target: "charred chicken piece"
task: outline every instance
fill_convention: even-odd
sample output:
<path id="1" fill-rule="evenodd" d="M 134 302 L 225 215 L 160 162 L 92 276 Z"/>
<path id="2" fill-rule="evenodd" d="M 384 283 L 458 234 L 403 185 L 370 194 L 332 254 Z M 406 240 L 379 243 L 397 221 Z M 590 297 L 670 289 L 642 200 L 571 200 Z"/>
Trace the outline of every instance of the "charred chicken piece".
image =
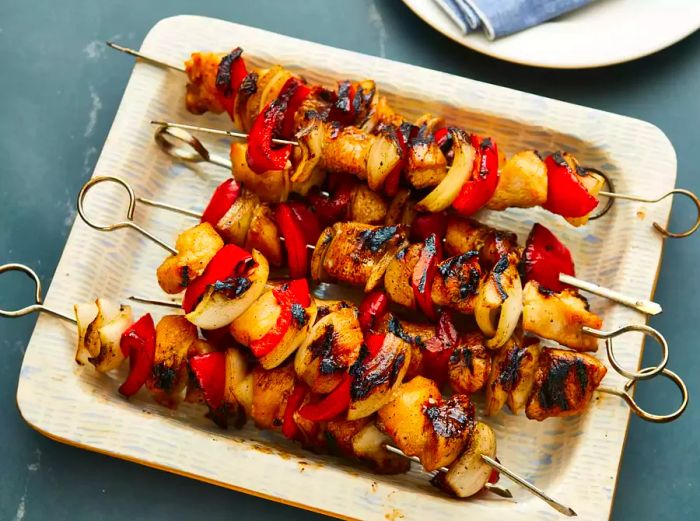
<path id="1" fill-rule="evenodd" d="M 156 324 L 156 344 L 153 369 L 151 374 L 146 382 L 146 387 L 152 394 L 157 402 L 167 407 L 174 407 L 177 402 L 177 396 L 184 388 L 187 383 L 187 355 L 192 345 L 198 339 L 196 327 L 180 315 L 166 315 Z"/>
<path id="2" fill-rule="evenodd" d="M 547 169 L 544 162 L 535 150 L 520 151 L 508 159 L 500 170 L 500 174 L 496 190 L 487 204 L 488 208 L 494 210 L 503 210 L 510 207 L 530 208 L 544 204 L 547 199 Z"/>
<path id="3" fill-rule="evenodd" d="M 202 223 L 182 232 L 176 240 L 176 248 L 179 254 L 170 256 L 164 260 L 157 270 L 157 276 L 159 285 L 166 293 L 175 294 L 184 290 L 193 279 L 201 275 L 209 262 L 219 250 L 223 247 L 224 243 L 220 236 L 209 223 Z"/>
<path id="4" fill-rule="evenodd" d="M 534 386 L 526 407 L 526 414 L 528 418 L 540 421 L 553 416 L 570 416 L 580 414 L 590 403 L 593 393 L 597 389 L 607 370 L 601 361 L 592 355 L 559 349 L 544 348 L 535 377 Z"/>
<path id="5" fill-rule="evenodd" d="M 431 298 L 436 305 L 448 307 L 464 314 L 473 314 L 482 276 L 478 252 L 473 250 L 449 258 L 439 263 L 436 275 L 431 290 Z"/>
<path id="6" fill-rule="evenodd" d="M 373 226 L 354 223 L 336 223 L 330 232 L 324 230 L 312 258 L 312 275 L 315 280 L 328 280 L 341 281 L 349 285 L 364 286 L 366 290 L 371 290 L 380 282 L 390 260 L 406 239 L 406 232 L 403 226 Z"/>
<path id="7" fill-rule="evenodd" d="M 484 388 L 491 372 L 491 359 L 492 355 L 485 345 L 486 340 L 481 332 L 471 332 L 462 337 L 450 356 L 448 364 L 448 380 L 451 387 L 456 393 L 471 394 L 479 391 Z"/>
<path id="8" fill-rule="evenodd" d="M 541 287 L 536 281 L 529 281 L 524 288 L 523 297 L 523 330 L 541 337 L 553 340 L 578 351 L 596 351 L 599 343 L 595 337 L 583 333 L 582 326 L 598 329 L 602 326 L 602 318 L 590 311 L 586 299 L 573 290 L 567 289 L 558 293 L 553 292 Z"/>
<path id="9" fill-rule="evenodd" d="M 285 409 L 288 397 L 292 393 L 295 382 L 295 374 L 292 365 L 285 365 L 267 371 L 261 367 L 257 367 L 251 372 L 252 379 L 249 384 L 251 396 L 249 415 L 253 420 L 258 428 L 272 430 L 280 430 L 283 423 Z M 244 402 L 248 400 L 240 400 Z"/>
<path id="10" fill-rule="evenodd" d="M 466 395 L 455 395 L 444 401 L 437 386 L 432 380 L 419 376 L 409 382 L 402 384 L 398 390 L 393 400 L 378 411 L 378 426 L 393 439 L 398 448 L 408 455 L 418 457 L 426 471 L 431 471 L 450 464 L 460 455 L 465 448 L 474 426 L 474 406 Z"/>
<path id="11" fill-rule="evenodd" d="M 357 360 L 350 369 L 352 380 L 350 391 L 351 400 L 347 418 L 351 420 L 366 417 L 376 412 L 387 403 L 392 400 L 398 387 L 404 379 L 410 363 L 411 350 L 409 345 L 400 338 L 391 333 L 386 333 L 381 341 L 381 345 L 376 353 L 370 353 L 368 346 L 363 344 Z"/>
<path id="12" fill-rule="evenodd" d="M 511 338 L 496 354 L 492 362 L 492 369 L 486 387 L 486 414 L 490 416 L 498 413 L 506 402 L 513 413 L 518 414 L 526 404 L 532 389 L 537 368 L 541 349 L 538 342 L 528 339 L 523 339 L 521 334 L 516 333 Z"/>
<path id="13" fill-rule="evenodd" d="M 218 114 L 224 111 L 224 107 L 220 103 L 217 95 L 216 80 L 219 64 L 224 54 L 220 53 L 202 52 L 195 52 L 191 54 L 190 59 L 185 62 L 185 67 L 188 78 L 185 101 L 187 110 L 194 114 L 203 114 L 207 112 Z"/>

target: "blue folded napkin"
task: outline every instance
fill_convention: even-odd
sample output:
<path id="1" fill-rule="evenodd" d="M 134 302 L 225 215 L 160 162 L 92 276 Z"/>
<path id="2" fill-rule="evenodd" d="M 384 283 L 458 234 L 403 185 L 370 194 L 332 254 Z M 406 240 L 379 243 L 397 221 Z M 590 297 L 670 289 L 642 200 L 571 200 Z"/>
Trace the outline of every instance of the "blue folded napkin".
<path id="1" fill-rule="evenodd" d="M 539 24 L 590 3 L 593 0 L 434 0 L 445 12 L 456 25 L 466 34 L 482 28 L 489 39 L 493 40 L 499 37 L 511 34 Z"/>

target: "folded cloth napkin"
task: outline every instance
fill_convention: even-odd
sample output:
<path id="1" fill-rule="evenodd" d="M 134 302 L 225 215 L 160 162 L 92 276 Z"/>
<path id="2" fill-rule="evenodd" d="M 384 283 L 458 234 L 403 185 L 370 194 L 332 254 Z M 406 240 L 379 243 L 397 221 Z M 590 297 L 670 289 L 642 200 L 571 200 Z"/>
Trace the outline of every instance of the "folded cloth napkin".
<path id="1" fill-rule="evenodd" d="M 539 24 L 590 3 L 593 0 L 434 0 L 464 33 L 469 33 L 482 28 L 488 38 L 492 40 L 502 36 L 508 35 Z"/>

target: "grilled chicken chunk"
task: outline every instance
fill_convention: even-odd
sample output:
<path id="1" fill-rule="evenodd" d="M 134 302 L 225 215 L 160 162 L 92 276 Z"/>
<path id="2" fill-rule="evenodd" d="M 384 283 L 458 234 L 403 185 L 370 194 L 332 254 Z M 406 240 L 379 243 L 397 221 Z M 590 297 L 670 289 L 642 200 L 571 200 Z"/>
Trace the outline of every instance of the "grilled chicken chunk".
<path id="1" fill-rule="evenodd" d="M 493 228 L 473 220 L 459 217 L 450 217 L 447 222 L 445 248 L 449 255 L 460 255 L 469 251 L 478 251 L 482 260 L 488 265 L 496 264 L 503 255 L 520 254 L 520 249 L 517 243 L 517 236 L 513 233 Z"/>
<path id="2" fill-rule="evenodd" d="M 348 220 L 365 224 L 382 224 L 387 214 L 387 205 L 379 193 L 371 190 L 364 184 L 359 184 L 353 190 L 349 205 L 347 210 L 348 216 Z"/>
<path id="3" fill-rule="evenodd" d="M 434 303 L 439 306 L 445 306 L 465 314 L 473 314 L 482 274 L 478 253 L 474 250 L 449 258 L 439 263 L 437 271 L 431 290 L 431 296 Z"/>
<path id="4" fill-rule="evenodd" d="M 491 371 L 486 387 L 486 414 L 490 416 L 498 413 L 506 402 L 514 414 L 518 414 L 527 402 L 532 388 L 541 350 L 538 342 L 534 342 L 530 339 L 523 339 L 521 334 L 516 333 L 498 352 L 493 359 Z"/>
<path id="5" fill-rule="evenodd" d="M 377 137 L 353 126 L 341 128 L 332 124 L 326 126 L 324 141 L 324 149 L 320 167 L 331 173 L 342 173 L 351 174 L 363 180 L 367 178 L 367 160 L 369 152 Z"/>
<path id="6" fill-rule="evenodd" d="M 146 386 L 153 395 L 157 402 L 167 407 L 174 407 L 176 403 L 176 398 L 185 386 L 187 382 L 187 355 L 192 345 L 198 339 L 196 327 L 180 315 L 166 315 L 156 324 L 156 346 L 152 373 L 146 382 Z"/>
<path id="7" fill-rule="evenodd" d="M 563 345 L 579 351 L 596 351 L 599 343 L 595 337 L 583 333 L 581 327 L 586 326 L 599 330 L 602 325 L 602 319 L 597 315 L 589 311 L 586 299 L 574 291 L 568 289 L 561 292 L 555 293 L 540 287 L 536 281 L 529 281 L 524 288 L 523 297 L 523 330 L 541 337 L 553 340 Z"/>
<path id="8" fill-rule="evenodd" d="M 431 137 L 423 139 L 411 141 L 408 148 L 408 154 L 406 172 L 407 179 L 411 186 L 417 189 L 435 186 L 439 184 L 445 176 L 447 171 L 447 162 L 445 157 L 440 148 Z"/>
<path id="9" fill-rule="evenodd" d="M 328 393 L 336 388 L 348 370 L 357 359 L 362 345 L 363 339 L 355 308 L 342 308 L 323 317 L 314 324 L 306 338 L 296 354 L 294 365 L 296 373 L 315 393 Z"/>
<path id="10" fill-rule="evenodd" d="M 530 208 L 544 204 L 547 199 L 547 169 L 543 161 L 535 151 L 529 150 L 518 152 L 506 161 L 501 170 L 496 190 L 487 204 L 488 208 L 494 210 L 503 210 L 510 207 Z"/>
<path id="11" fill-rule="evenodd" d="M 223 247 L 224 243 L 220 236 L 209 223 L 202 223 L 184 231 L 178 236 L 175 246 L 179 254 L 168 256 L 157 269 L 157 276 L 159 285 L 166 293 L 175 294 L 184 290 L 193 279 L 201 275 L 209 262 L 219 250 Z"/>
<path id="12" fill-rule="evenodd" d="M 241 344 L 248 347 L 272 331 L 276 326 L 282 310 L 272 289 L 266 291 L 251 304 L 241 315 L 231 322 L 230 331 L 234 339 Z M 283 363 L 307 338 L 311 325 L 315 320 L 317 311 L 315 302 L 312 298 L 309 306 L 305 308 L 298 304 L 293 308 L 291 321 L 283 336 L 278 342 L 274 349 L 259 358 L 259 363 L 266 369 L 271 369 Z"/>
<path id="13" fill-rule="evenodd" d="M 418 457 L 426 471 L 431 471 L 452 463 L 464 450 L 474 426 L 474 406 L 466 395 L 455 395 L 444 401 L 437 386 L 432 380 L 419 376 L 400 386 L 393 400 L 378 411 L 378 427 L 390 436 L 399 449 L 408 455 Z"/>
<path id="14" fill-rule="evenodd" d="M 254 421 L 256 426 L 261 429 L 280 430 L 283 423 L 285 409 L 288 397 L 292 393 L 295 381 L 295 374 L 292 365 L 285 365 L 267 371 L 261 367 L 256 367 L 252 372 L 252 379 L 250 385 L 252 396 L 249 415 Z"/>
<path id="15" fill-rule="evenodd" d="M 353 378 L 350 391 L 351 401 L 348 412 L 347 418 L 351 420 L 369 416 L 391 401 L 404 378 L 410 364 L 411 349 L 409 345 L 397 336 L 391 333 L 386 333 L 381 346 L 375 354 L 370 354 L 368 347 L 364 345 L 357 360 L 349 370 Z"/>
<path id="16" fill-rule="evenodd" d="M 220 61 L 224 54 L 207 52 L 196 52 L 191 54 L 190 59 L 185 62 L 185 67 L 188 78 L 188 82 L 186 88 L 186 99 L 185 99 L 187 110 L 194 114 L 202 114 L 206 112 L 211 112 L 218 114 L 225 110 L 218 100 L 216 85 L 216 78 Z"/>
<path id="17" fill-rule="evenodd" d="M 479 391 L 485 386 L 491 371 L 491 352 L 486 348 L 484 335 L 479 332 L 471 332 L 462 337 L 459 344 L 453 350 L 448 363 L 448 380 L 451 387 L 456 393 L 471 394 Z"/>
<path id="18" fill-rule="evenodd" d="M 528 418 L 540 421 L 553 416 L 569 416 L 581 413 L 588 405 L 594 392 L 598 387 L 607 370 L 601 361 L 589 354 L 572 352 L 568 350 L 544 348 L 540 360 L 539 367 L 536 373 L 534 386 L 526 408 L 526 414 Z"/>
<path id="19" fill-rule="evenodd" d="M 372 289 L 380 280 L 392 256 L 406 239 L 406 232 L 402 226 L 389 226 L 381 227 L 351 223 L 336 223 L 330 232 L 323 231 L 312 259 L 312 275 L 315 280 L 338 280 L 351 285 L 364 286 L 366 290 Z"/>

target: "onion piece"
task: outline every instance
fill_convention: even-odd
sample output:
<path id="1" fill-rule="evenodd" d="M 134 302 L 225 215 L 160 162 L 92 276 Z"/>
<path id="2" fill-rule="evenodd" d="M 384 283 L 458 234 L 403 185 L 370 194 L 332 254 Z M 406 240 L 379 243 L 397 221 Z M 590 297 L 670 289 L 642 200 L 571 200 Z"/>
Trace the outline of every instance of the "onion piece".
<path id="1" fill-rule="evenodd" d="M 75 360 L 80 365 L 85 365 L 91 355 L 85 344 L 86 337 L 86 333 L 90 324 L 97 318 L 98 312 L 98 308 L 96 302 L 90 302 L 74 305 L 74 309 L 77 323 L 78 335 L 78 339 Z"/>
<path id="2" fill-rule="evenodd" d="M 122 335 L 133 323 L 133 317 L 131 307 L 127 306 L 123 306 L 118 316 L 99 329 L 100 344 L 100 352 L 96 357 L 89 359 L 98 372 L 107 372 L 118 367 L 124 359 L 124 355 L 121 349 L 120 343 Z"/>
<path id="3" fill-rule="evenodd" d="M 490 337 L 485 344 L 491 349 L 499 348 L 511 337 L 519 322 L 523 307 L 522 298 L 522 285 L 516 265 L 512 262 L 499 274 L 492 271 L 480 286 L 474 309 L 475 318 L 478 326 L 486 337 Z M 505 294 L 504 298 L 501 289 Z"/>
<path id="4" fill-rule="evenodd" d="M 492 458 L 496 458 L 496 437 L 494 431 L 487 425 L 478 421 L 473 432 L 467 449 L 458 460 L 453 463 L 442 479 L 443 486 L 455 495 L 462 498 L 471 496 L 482 490 L 488 481 L 492 471 L 491 467 L 483 461 L 482 455 L 486 455 Z"/>
<path id="5" fill-rule="evenodd" d="M 437 212 L 442 211 L 449 207 L 459 194 L 463 185 L 471 178 L 476 154 L 475 151 L 466 138 L 466 136 L 461 132 L 450 129 L 450 132 L 453 138 L 454 158 L 451 166 L 442 180 L 429 194 L 414 206 L 417 211 Z"/>
<path id="6" fill-rule="evenodd" d="M 322 157 L 325 131 L 323 122 L 318 119 L 313 119 L 309 125 L 296 134 L 297 139 L 301 153 L 301 158 L 291 177 L 292 182 L 302 183 L 311 178 L 319 163 Z"/>
<path id="7" fill-rule="evenodd" d="M 401 152 L 398 141 L 385 134 L 377 136 L 368 153 L 367 166 L 367 179 L 369 188 L 374 191 L 381 190 L 383 183 L 401 159 Z"/>
<path id="8" fill-rule="evenodd" d="M 245 311 L 261 294 L 265 287 L 269 273 L 269 265 L 264 256 L 256 250 L 252 250 L 251 254 L 257 265 L 249 275 L 252 284 L 239 298 L 230 298 L 220 291 L 216 291 L 214 287 L 210 286 L 205 293 L 201 302 L 185 317 L 193 324 L 203 329 L 217 329 L 228 325 Z"/>

